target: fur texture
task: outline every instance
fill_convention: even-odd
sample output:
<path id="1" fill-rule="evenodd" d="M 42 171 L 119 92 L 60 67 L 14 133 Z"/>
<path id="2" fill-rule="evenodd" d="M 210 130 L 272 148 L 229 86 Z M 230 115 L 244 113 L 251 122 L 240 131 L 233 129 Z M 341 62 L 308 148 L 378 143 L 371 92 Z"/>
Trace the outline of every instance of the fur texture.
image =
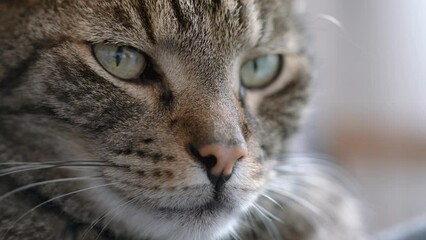
<path id="1" fill-rule="evenodd" d="M 227 239 L 362 239 L 355 200 L 327 166 L 306 158 L 286 158 L 284 145 L 296 130 L 301 108 L 306 104 L 309 79 L 309 65 L 301 45 L 302 41 L 292 14 L 292 3 L 288 0 L 236 0 L 228 1 L 206 0 L 116 0 L 112 1 L 90 0 L 0 0 L 0 194 L 0 238 L 9 239 Z M 219 191 L 210 183 L 203 165 L 194 158 L 187 146 L 192 143 L 246 144 L 249 153 L 236 164 L 233 175 Z M 105 71 L 98 63 L 92 53 L 92 46 L 99 43 L 130 46 L 148 55 L 151 63 L 139 82 L 123 82 Z M 265 54 L 282 54 L 284 58 L 282 71 L 275 81 L 266 88 L 255 90 L 244 89 L 240 83 L 239 70 L 243 62 Z"/>

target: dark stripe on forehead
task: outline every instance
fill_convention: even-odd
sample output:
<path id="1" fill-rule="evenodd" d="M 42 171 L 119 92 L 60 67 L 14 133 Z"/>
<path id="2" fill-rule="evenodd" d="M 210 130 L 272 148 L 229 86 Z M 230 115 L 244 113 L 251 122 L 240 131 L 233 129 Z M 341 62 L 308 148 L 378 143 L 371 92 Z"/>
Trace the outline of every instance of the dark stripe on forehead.
<path id="1" fill-rule="evenodd" d="M 114 6 L 113 9 L 114 13 L 113 11 L 115 17 L 125 28 L 130 29 L 128 28 L 133 28 L 133 25 L 131 21 L 131 18 L 127 12 L 126 12 L 121 8 L 117 6 Z"/>
<path id="2" fill-rule="evenodd" d="M 183 13 L 179 0 L 171 0 L 171 5 L 175 16 L 178 22 L 179 28 L 181 28 L 183 30 L 187 29 L 190 23 L 190 22 L 185 16 Z"/>
<path id="3" fill-rule="evenodd" d="M 141 15 L 142 24 L 144 28 L 149 40 L 154 44 L 156 43 L 156 39 L 154 30 L 152 25 L 151 16 L 150 14 L 149 16 L 149 11 L 147 5 L 145 4 L 148 4 L 146 0 L 142 1 L 140 1 L 139 9 L 140 17 Z"/>
<path id="4" fill-rule="evenodd" d="M 222 1 L 220 0 L 212 0 L 213 2 L 213 11 L 216 12 L 221 8 L 221 5 Z"/>
<path id="5" fill-rule="evenodd" d="M 238 0 L 236 1 L 237 5 L 239 19 L 239 23 L 241 27 L 246 27 L 247 25 L 248 20 L 247 13 L 246 5 L 243 1 L 245 0 Z"/>

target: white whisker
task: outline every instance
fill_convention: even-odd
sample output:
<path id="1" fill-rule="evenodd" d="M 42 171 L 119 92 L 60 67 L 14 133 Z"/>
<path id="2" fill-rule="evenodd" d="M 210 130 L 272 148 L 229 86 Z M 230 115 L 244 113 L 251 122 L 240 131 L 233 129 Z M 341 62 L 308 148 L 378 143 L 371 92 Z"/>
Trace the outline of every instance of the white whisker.
<path id="1" fill-rule="evenodd" d="M 70 161 L 56 161 L 38 162 L 0 162 L 0 166 L 7 165 L 13 165 L 17 166 L 22 165 L 54 165 L 58 164 L 77 163 L 104 163 L 108 161 L 100 160 L 93 161 L 89 160 L 72 160 Z"/>
<path id="2" fill-rule="evenodd" d="M 266 215 L 265 214 L 267 213 L 263 214 L 261 208 L 258 209 L 258 210 L 261 214 L 261 216 L 257 219 L 260 220 L 265 228 L 266 231 L 271 238 L 272 236 L 272 239 L 280 239 L 279 237 L 280 235 L 276 228 L 276 226 L 274 223 L 274 221 L 268 217 L 261 217 Z M 268 222 L 264 221 L 266 220 L 270 220 Z M 256 206 L 259 207 L 261 206 Z"/>
<path id="3" fill-rule="evenodd" d="M 285 211 L 285 210 L 282 206 L 282 205 L 278 203 L 278 202 L 268 195 L 264 193 L 261 193 L 261 197 L 262 196 L 267 199 L 269 200 L 281 209 Z"/>
<path id="4" fill-rule="evenodd" d="M 266 219 L 270 221 L 271 221 L 273 220 L 269 217 L 259 209 L 257 204 L 254 204 L 253 207 L 256 211 L 257 210 L 258 213 Z"/>
<path id="5" fill-rule="evenodd" d="M 232 237 L 236 240 L 243 240 L 241 238 L 238 234 L 233 228 L 230 233 Z"/>
<path id="6" fill-rule="evenodd" d="M 120 206 L 110 213 L 121 209 L 121 212 L 125 210 L 126 207 L 131 204 L 137 201 L 138 199 L 143 193 L 141 191 L 141 193 L 131 199 L 124 204 Z M 94 240 L 98 240 L 100 236 L 105 230 L 108 226 L 114 219 L 120 213 L 118 212 L 111 217 L 102 229 L 98 234 L 97 238 Z"/>
<path id="7" fill-rule="evenodd" d="M 281 223 L 283 222 L 282 220 L 271 213 L 269 211 L 258 204 L 256 203 L 253 204 L 256 206 L 256 207 L 270 218 Z"/>
<path id="8" fill-rule="evenodd" d="M 43 202 L 32 208 L 20 216 L 8 229 L 3 236 L 2 239 L 6 239 L 7 236 L 11 229 L 21 220 L 26 216 L 40 207 L 46 204 L 54 201 L 61 198 L 76 194 L 87 191 L 99 188 L 110 186 L 115 184 L 117 183 L 107 183 L 109 184 L 104 184 L 91 187 L 74 191 L 64 194 L 57 196 Z"/>
<path id="9" fill-rule="evenodd" d="M 9 168 L 2 171 L 0 171 L 0 177 L 2 177 L 10 175 L 17 173 L 25 172 L 29 171 L 38 170 L 44 169 L 53 168 L 53 166 L 49 166 L 35 167 L 25 167 L 22 166 L 14 168 Z"/>
<path id="10" fill-rule="evenodd" d="M 102 177 L 77 177 L 73 178 L 66 178 L 56 179 L 39 182 L 34 183 L 26 185 L 23 186 L 15 189 L 0 196 L 0 201 L 1 201 L 10 196 L 19 192 L 32 188 L 39 186 L 56 183 L 66 182 L 77 181 L 91 180 L 98 179 L 102 179 Z"/>
<path id="11" fill-rule="evenodd" d="M 305 208 L 313 213 L 318 216 L 322 216 L 321 210 L 316 207 L 312 204 L 289 191 L 277 188 L 268 187 L 267 190 L 274 193 L 282 196 L 292 201 Z"/>
<path id="12" fill-rule="evenodd" d="M 330 15 L 326 14 L 321 14 L 320 13 L 319 18 L 329 22 L 341 29 L 344 30 L 343 24 L 337 19 L 334 17 Z"/>
<path id="13" fill-rule="evenodd" d="M 255 221 L 256 216 L 252 216 L 254 215 L 253 211 L 250 211 L 249 214 L 246 215 L 247 221 L 248 219 L 248 223 L 250 227 L 250 229 L 256 230 L 255 229 L 255 228 L 259 228 L 258 227 Z"/>
<path id="14" fill-rule="evenodd" d="M 0 177 L 2 177 L 18 173 L 33 171 L 47 169 L 55 168 L 74 169 L 84 169 L 88 167 L 93 167 L 106 166 L 110 166 L 108 165 L 90 165 L 85 164 L 81 165 L 51 165 L 32 167 L 27 167 L 11 168 L 7 169 L 4 171 L 0 171 Z"/>
<path id="15" fill-rule="evenodd" d="M 140 195 L 141 197 L 142 192 L 141 192 L 131 199 L 127 201 L 126 201 L 114 208 L 103 212 L 100 216 L 95 219 L 90 226 L 84 233 L 82 237 L 82 240 L 84 240 L 89 232 L 96 226 L 99 222 L 110 214 L 124 206 L 128 204 L 133 203 L 133 200 L 137 199 Z"/>

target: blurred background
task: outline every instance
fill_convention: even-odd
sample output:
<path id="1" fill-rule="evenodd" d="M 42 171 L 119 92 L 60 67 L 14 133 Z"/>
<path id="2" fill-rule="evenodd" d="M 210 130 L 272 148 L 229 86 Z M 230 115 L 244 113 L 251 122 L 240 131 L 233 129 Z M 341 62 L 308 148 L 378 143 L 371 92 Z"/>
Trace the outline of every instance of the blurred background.
<path id="1" fill-rule="evenodd" d="M 307 129 L 309 138 L 318 151 L 330 155 L 346 168 L 358 182 L 360 191 L 364 198 L 367 224 L 370 233 L 379 233 L 414 219 L 425 219 L 417 222 L 426 224 L 426 0 L 308 0 L 297 7 L 306 10 L 305 29 L 310 39 L 311 51 L 314 56 L 315 79 L 313 116 Z"/>

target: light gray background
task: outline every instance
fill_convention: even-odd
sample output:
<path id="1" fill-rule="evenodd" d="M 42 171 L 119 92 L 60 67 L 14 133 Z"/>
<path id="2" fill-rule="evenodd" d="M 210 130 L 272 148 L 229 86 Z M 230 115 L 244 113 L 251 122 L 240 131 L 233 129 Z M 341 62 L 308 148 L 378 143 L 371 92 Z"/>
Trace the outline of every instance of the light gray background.
<path id="1" fill-rule="evenodd" d="M 394 132 L 396 137 L 400 133 L 411 136 L 421 142 L 426 143 L 426 0 L 306 0 L 306 16 L 305 27 L 311 38 L 310 43 L 315 57 L 316 113 L 313 126 L 320 135 L 320 139 L 330 137 L 333 127 L 342 119 L 351 125 L 369 126 L 373 129 L 380 129 L 384 132 Z M 365 198 L 368 228 L 370 232 L 375 233 L 426 213 L 426 156 L 415 161 L 404 158 L 404 154 L 392 154 L 388 156 L 372 156 L 359 154 L 356 158 L 363 159 L 362 164 L 353 164 L 349 169 L 359 181 Z"/>

